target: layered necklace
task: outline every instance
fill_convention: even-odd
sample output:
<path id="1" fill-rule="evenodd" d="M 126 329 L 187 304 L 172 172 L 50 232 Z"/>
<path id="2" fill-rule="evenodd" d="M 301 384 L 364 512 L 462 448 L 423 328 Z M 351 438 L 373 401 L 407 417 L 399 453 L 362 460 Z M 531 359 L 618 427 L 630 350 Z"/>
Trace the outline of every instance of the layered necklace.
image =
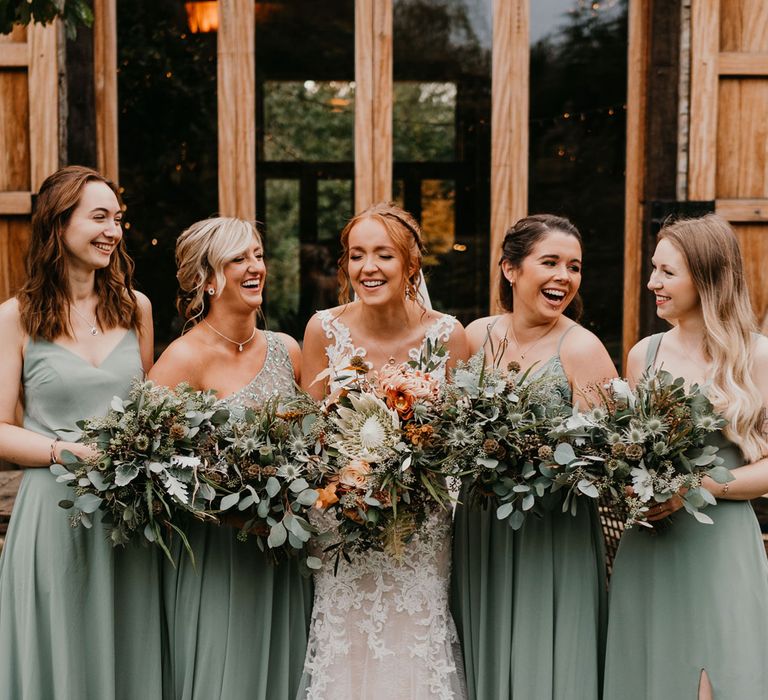
<path id="1" fill-rule="evenodd" d="M 214 327 L 205 319 L 203 319 L 203 323 L 211 329 L 215 333 L 223 339 L 237 346 L 239 352 L 243 352 L 243 347 L 253 340 L 257 332 L 257 328 L 255 325 L 249 338 L 241 342 L 231 339 L 219 331 Z"/>

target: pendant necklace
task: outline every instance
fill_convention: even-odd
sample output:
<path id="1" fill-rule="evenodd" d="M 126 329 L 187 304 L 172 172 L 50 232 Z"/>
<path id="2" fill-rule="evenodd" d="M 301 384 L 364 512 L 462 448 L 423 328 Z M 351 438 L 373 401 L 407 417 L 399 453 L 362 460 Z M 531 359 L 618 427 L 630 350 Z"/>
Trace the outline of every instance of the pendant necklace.
<path id="1" fill-rule="evenodd" d="M 249 343 L 253 340 L 255 336 L 258 328 L 254 325 L 253 331 L 249 338 L 242 342 L 236 341 L 228 337 L 219 331 L 215 328 L 205 319 L 203 319 L 203 323 L 205 323 L 212 331 L 225 340 L 237 346 L 239 352 L 243 352 L 243 347 Z"/>
<path id="2" fill-rule="evenodd" d="M 74 304 L 70 303 L 69 307 L 89 326 L 89 331 L 92 336 L 98 335 L 97 318 L 92 322 L 88 320 L 88 318 L 81 313 Z"/>
<path id="3" fill-rule="evenodd" d="M 516 336 L 512 319 L 510 319 L 508 330 L 511 334 L 514 341 L 517 347 L 521 360 L 524 360 L 527 354 L 537 345 L 553 330 L 559 319 L 556 319 L 547 329 L 543 334 L 524 350 L 523 349 Z M 506 332 L 505 334 L 505 341 L 506 339 Z"/>

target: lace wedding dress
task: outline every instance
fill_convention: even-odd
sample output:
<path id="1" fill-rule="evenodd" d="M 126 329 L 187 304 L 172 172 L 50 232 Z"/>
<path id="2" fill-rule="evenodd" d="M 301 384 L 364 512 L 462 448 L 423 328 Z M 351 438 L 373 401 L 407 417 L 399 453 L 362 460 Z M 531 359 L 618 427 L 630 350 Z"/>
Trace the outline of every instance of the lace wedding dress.
<path id="1" fill-rule="evenodd" d="M 330 561 L 314 576 L 315 592 L 310 634 L 301 688 L 297 698 L 303 700 L 404 700 L 408 699 L 465 700 L 466 693 L 459 641 L 449 609 L 450 549 L 450 512 L 437 512 L 428 517 L 421 530 L 409 543 L 402 558 L 397 560 L 382 552 L 369 552 L 352 558 L 351 564 L 341 559 L 336 574 Z M 321 312 L 322 327 L 333 343 L 326 348 L 331 371 L 347 367 L 352 356 L 365 356 L 365 349 L 354 346 L 348 328 L 328 310 Z M 437 344 L 446 342 L 456 322 L 452 316 L 441 316 L 427 331 L 422 346 L 409 350 L 409 356 L 416 361 L 427 339 Z M 319 515 L 315 522 L 321 530 L 332 530 L 336 521 L 330 516 Z M 437 373 L 444 380 L 446 357 Z"/>

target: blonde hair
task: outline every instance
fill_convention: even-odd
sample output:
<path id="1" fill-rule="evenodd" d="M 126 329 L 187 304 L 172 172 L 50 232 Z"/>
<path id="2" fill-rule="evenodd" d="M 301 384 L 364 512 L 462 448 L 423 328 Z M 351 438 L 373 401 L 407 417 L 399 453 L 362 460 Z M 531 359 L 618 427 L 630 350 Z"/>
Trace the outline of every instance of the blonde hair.
<path id="1" fill-rule="evenodd" d="M 424 250 L 420 226 L 411 214 L 393 203 L 383 202 L 374 205 L 354 216 L 346 225 L 340 235 L 342 253 L 338 261 L 339 300 L 343 305 L 351 300 L 351 285 L 348 275 L 349 253 L 349 236 L 355 225 L 366 219 L 373 219 L 382 225 L 390 237 L 406 272 L 405 291 L 406 297 L 417 301 L 423 308 L 423 303 L 419 298 L 418 289 Z"/>
<path id="2" fill-rule="evenodd" d="M 740 447 L 745 458 L 752 463 L 768 453 L 768 441 L 762 432 L 764 404 L 763 398 L 751 376 L 753 356 L 753 334 L 757 328 L 746 285 L 741 253 L 738 241 L 730 225 L 717 215 L 711 214 L 699 218 L 679 220 L 665 226 L 659 232 L 657 240 L 667 240 L 677 248 L 683 256 L 700 299 L 704 323 L 704 352 L 711 362 L 713 379 L 708 394 L 716 409 L 728 420 L 725 435 Z"/>
<path id="3" fill-rule="evenodd" d="M 224 217 L 215 217 L 196 222 L 184 231 L 177 240 L 175 253 L 177 268 L 177 278 L 180 288 L 177 301 L 177 307 L 181 315 L 190 322 L 196 323 L 207 313 L 209 305 L 209 295 L 206 291 L 206 285 L 212 276 L 215 281 L 215 296 L 219 296 L 225 286 L 224 266 L 251 246 L 255 237 L 258 244 L 262 246 L 262 239 L 254 223 L 243 219 Z"/>

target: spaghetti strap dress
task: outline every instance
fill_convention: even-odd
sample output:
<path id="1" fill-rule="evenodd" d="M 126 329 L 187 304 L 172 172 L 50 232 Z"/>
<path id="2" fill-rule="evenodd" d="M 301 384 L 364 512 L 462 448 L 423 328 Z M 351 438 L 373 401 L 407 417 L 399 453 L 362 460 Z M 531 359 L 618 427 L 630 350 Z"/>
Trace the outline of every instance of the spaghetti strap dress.
<path id="1" fill-rule="evenodd" d="M 301 675 L 306 648 L 312 597 L 311 581 L 301 575 L 295 559 L 272 564 L 254 540 L 238 541 L 235 527 L 208 524 L 192 520 L 186 530 L 195 558 L 194 566 L 179 542 L 175 543 L 176 566 L 164 565 L 164 595 L 170 642 L 170 677 L 165 697 L 174 700 L 289 700 L 295 696 Z M 225 399 L 233 414 L 262 404 L 274 396 L 292 396 L 295 391 L 293 368 L 287 349 L 276 334 L 266 331 L 267 350 L 263 367 L 246 386 Z"/>
<path id="2" fill-rule="evenodd" d="M 56 504 L 73 496 L 67 485 L 58 483 L 47 468 L 26 468 L 16 500 L 0 562 L 0 696 L 17 700 L 130 700 L 162 697 L 163 640 L 160 572 L 160 555 L 156 549 L 134 545 L 113 549 L 102 526 L 100 510 L 93 514 L 93 529 L 69 527 L 68 514 Z M 77 440 L 77 420 L 107 413 L 113 396 L 127 397 L 133 378 L 143 375 L 136 333 L 130 329 L 98 367 L 55 342 L 29 340 L 25 349 L 22 379 L 24 394 L 24 427 L 52 439 Z"/>
<path id="3" fill-rule="evenodd" d="M 695 700 L 703 670 L 707 674 L 716 700 L 764 700 L 768 695 L 768 565 L 757 518 L 749 501 L 721 500 L 706 510 L 715 523 L 703 525 L 682 510 L 674 513 L 670 527 L 656 535 L 636 526 L 623 534 L 615 561 L 611 584 L 604 700 Z M 739 448 L 718 432 L 713 439 L 727 468 L 734 469 L 745 464 Z M 646 366 L 653 366 L 663 334 L 650 337 Z"/>
<path id="4" fill-rule="evenodd" d="M 595 700 L 600 694 L 606 611 L 606 590 L 603 540 L 597 511 L 590 499 L 580 502 L 576 517 L 561 511 L 560 499 L 553 499 L 542 518 L 528 517 L 518 532 L 496 518 L 495 507 L 485 508 L 469 503 L 466 487 L 462 490 L 454 519 L 453 568 L 451 600 L 453 614 L 461 638 L 470 700 Z M 572 403 L 570 386 L 559 356 L 562 343 L 575 324 L 561 335 L 556 354 L 533 373 L 556 376 L 564 402 Z"/>

